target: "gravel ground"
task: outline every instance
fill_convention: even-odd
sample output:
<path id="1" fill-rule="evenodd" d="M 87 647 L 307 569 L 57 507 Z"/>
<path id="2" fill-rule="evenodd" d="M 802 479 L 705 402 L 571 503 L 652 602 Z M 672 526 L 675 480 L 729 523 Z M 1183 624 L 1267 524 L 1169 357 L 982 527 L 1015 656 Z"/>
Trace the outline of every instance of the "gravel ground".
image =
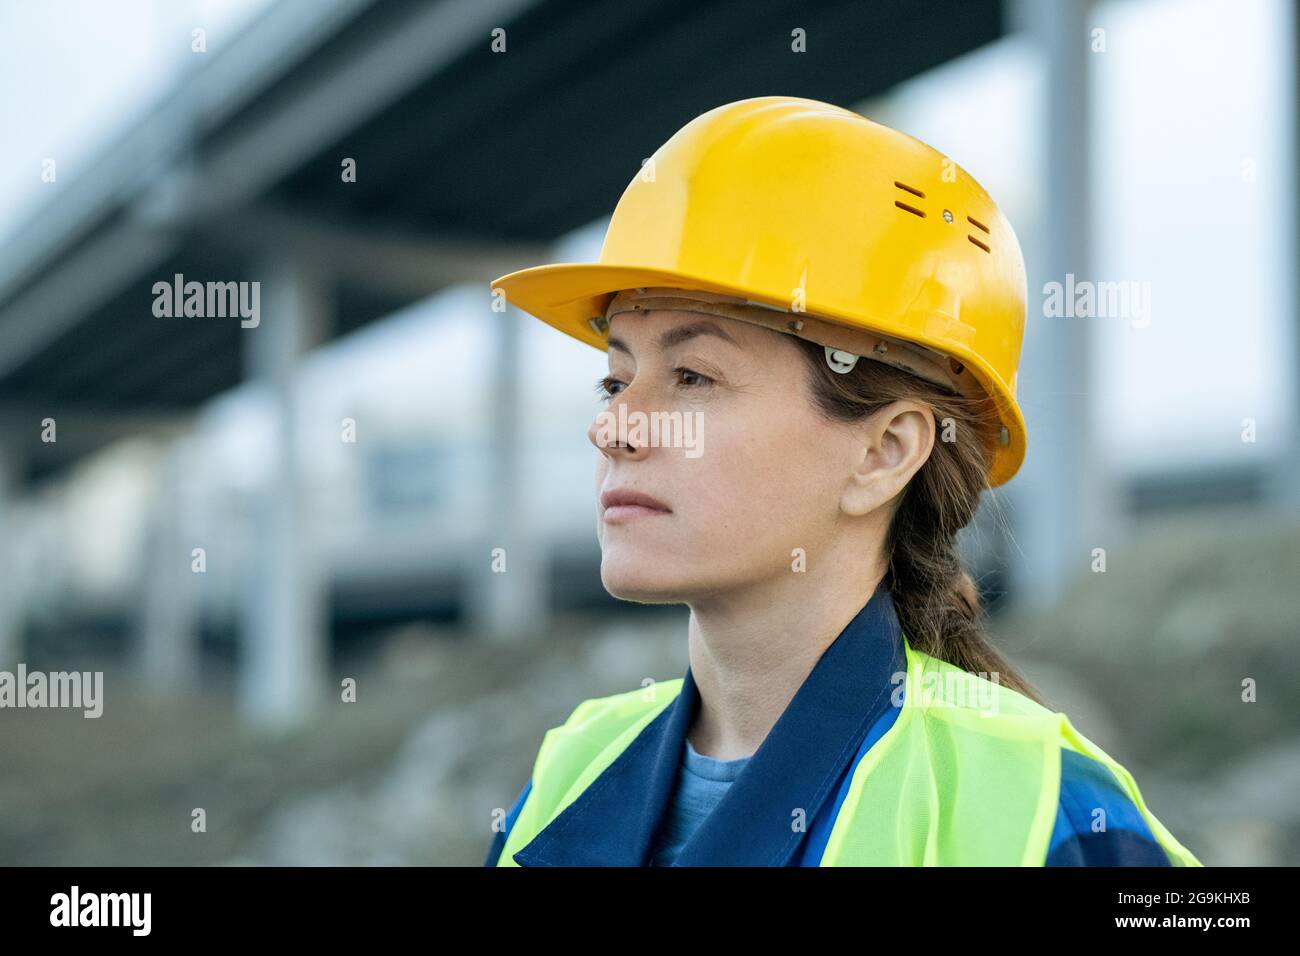
<path id="1" fill-rule="evenodd" d="M 230 705 L 230 693 L 214 692 L 165 701 L 146 698 L 111 662 L 78 661 L 81 668 L 105 670 L 104 715 L 87 720 L 80 711 L 5 709 L 0 717 L 0 865 L 293 864 L 480 864 L 490 842 L 493 808 L 508 807 L 527 777 L 541 737 L 585 697 L 624 690 L 647 677 L 680 677 L 686 667 L 683 608 L 602 624 L 578 617 L 557 621 L 549 634 L 523 635 L 515 646 L 492 646 L 451 630 L 412 625 L 378 637 L 369 667 L 335 675 L 357 678 L 357 702 L 326 704 L 305 729 L 277 734 L 256 733 L 241 725 Z M 206 832 L 192 831 L 194 809 L 206 813 Z"/>

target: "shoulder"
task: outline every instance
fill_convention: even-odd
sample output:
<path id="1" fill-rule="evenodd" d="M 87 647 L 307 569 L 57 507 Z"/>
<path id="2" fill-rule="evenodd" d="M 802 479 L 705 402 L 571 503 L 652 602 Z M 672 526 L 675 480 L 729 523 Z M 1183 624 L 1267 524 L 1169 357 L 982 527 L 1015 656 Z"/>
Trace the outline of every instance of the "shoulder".
<path id="1" fill-rule="evenodd" d="M 1060 791 L 1057 815 L 1046 862 L 1047 866 L 1171 866 L 1168 855 L 1156 840 L 1139 809 L 1128 797 L 1109 769 L 1097 760 L 1063 746 Z"/>
<path id="2" fill-rule="evenodd" d="M 555 790 L 547 782 L 555 783 L 547 768 L 555 763 L 566 765 L 588 762 L 611 741 L 631 726 L 668 706 L 680 692 L 685 679 L 677 678 L 669 680 L 652 681 L 632 690 L 585 700 L 578 704 L 563 723 L 548 730 L 544 735 L 533 764 L 531 775 L 506 814 L 504 827 L 495 834 L 485 860 L 487 866 L 495 865 L 514 825 L 530 795 L 537 788 L 546 793 Z"/>
<path id="3" fill-rule="evenodd" d="M 1172 862 L 1127 792 L 1105 764 L 1062 743 L 1060 787 L 1057 812 L 1045 865 L 1054 866 L 1172 866 Z M 1024 727 L 1032 727 L 1048 741 L 1064 731 L 1081 738 L 1064 714 L 1052 711 L 1011 688 L 962 671 L 947 662 L 910 650 L 919 664 L 920 705 L 923 709 L 938 699 L 944 706 L 936 712 L 941 716 L 954 710 L 985 709 L 1016 718 Z"/>
<path id="4" fill-rule="evenodd" d="M 1001 683 L 997 675 L 970 672 L 946 660 L 927 654 L 908 645 L 906 652 L 908 659 L 907 683 L 903 693 L 903 705 L 925 710 L 937 709 L 941 711 L 962 710 L 1032 719 L 1048 732 L 1057 725 L 1061 716 L 1010 686 Z"/>

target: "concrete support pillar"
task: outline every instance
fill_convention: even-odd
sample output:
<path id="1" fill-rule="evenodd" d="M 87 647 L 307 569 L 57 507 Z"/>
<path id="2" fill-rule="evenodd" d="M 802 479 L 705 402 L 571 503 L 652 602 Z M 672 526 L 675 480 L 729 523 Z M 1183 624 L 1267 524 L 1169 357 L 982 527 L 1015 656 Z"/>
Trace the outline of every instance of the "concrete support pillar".
<path id="1" fill-rule="evenodd" d="M 0 670 L 12 670 L 21 659 L 24 652 L 22 637 L 22 610 L 17 578 L 18 556 L 14 507 L 20 481 L 20 456 L 15 449 L 0 442 Z"/>
<path id="2" fill-rule="evenodd" d="M 1049 4 L 1031 0 L 1014 0 L 1009 5 L 1012 27 L 1026 32 L 1039 48 L 1045 85 L 1045 167 L 1038 178 L 1042 184 L 1041 221 L 1021 235 L 1029 266 L 1027 330 L 1018 389 L 1028 428 L 1028 454 L 1021 472 L 1004 494 L 1010 502 L 1015 542 L 1010 549 L 1008 570 L 1014 599 L 1039 607 L 1052 607 L 1073 579 L 1088 572 L 1093 548 L 1110 546 L 1122 529 L 1117 520 L 1113 478 L 1105 473 L 1095 447 L 1096 432 L 1089 405 L 1093 381 L 1090 352 L 1092 333 L 1089 318 L 1044 316 L 1042 291 L 1046 282 L 1066 283 L 1067 273 L 1079 280 L 1095 280 L 1090 255 L 1090 123 L 1092 114 L 1088 78 L 1091 26 L 1089 0 L 1061 0 Z"/>
<path id="3" fill-rule="evenodd" d="M 331 320 L 327 282 L 306 263 L 289 254 L 271 259 L 263 270 L 262 313 L 258 326 L 245 329 L 249 376 L 266 385 L 269 417 L 275 425 L 268 482 L 258 497 L 252 565 L 245 596 L 239 678 L 242 711 L 252 722 L 267 728 L 286 728 L 307 721 L 314 707 L 321 705 L 328 680 L 328 635 L 327 595 L 304 501 L 301 438 L 303 432 L 295 376 L 300 357 L 326 338 Z"/>
<path id="4" fill-rule="evenodd" d="M 1300 278 L 1300 226 L 1296 216 L 1284 217 L 1288 254 L 1295 266 L 1285 277 L 1279 305 L 1290 318 L 1290 338 L 1281 345 L 1289 352 L 1291 360 L 1287 375 L 1288 397 L 1290 404 L 1290 439 L 1286 442 L 1271 475 L 1268 506 L 1286 515 L 1284 519 L 1294 524 L 1300 520 Z M 1300 162 L 1300 7 L 1294 4 L 1282 5 L 1289 47 L 1286 62 L 1291 63 L 1290 102 L 1280 115 L 1289 121 L 1279 125 L 1286 139 L 1284 158 L 1275 184 L 1278 191 L 1285 194 L 1274 197 L 1281 208 L 1289 207 L 1300 213 L 1300 189 L 1292 172 Z"/>
<path id="5" fill-rule="evenodd" d="M 492 369 L 489 377 L 492 401 L 488 450 L 490 483 L 480 542 L 467 556 L 467 617 L 473 632 L 494 641 L 522 640 L 546 628 L 549 609 L 546 557 L 538 523 L 530 518 L 523 471 L 522 450 L 528 445 L 519 392 L 523 314 L 509 306 L 505 312 L 491 314 L 495 322 L 495 346 L 491 351 Z"/>
<path id="6" fill-rule="evenodd" d="M 174 442 L 163 465 L 147 538 L 139 603 L 135 652 L 137 671 L 148 691 L 161 696 L 180 694 L 197 683 L 199 672 L 199 620 L 197 597 L 203 575 L 196 570 L 194 550 L 202 547 L 204 567 L 211 556 L 210 543 L 186 537 L 184 517 L 187 512 L 185 491 L 187 475 L 193 475 L 192 439 L 182 438 Z"/>

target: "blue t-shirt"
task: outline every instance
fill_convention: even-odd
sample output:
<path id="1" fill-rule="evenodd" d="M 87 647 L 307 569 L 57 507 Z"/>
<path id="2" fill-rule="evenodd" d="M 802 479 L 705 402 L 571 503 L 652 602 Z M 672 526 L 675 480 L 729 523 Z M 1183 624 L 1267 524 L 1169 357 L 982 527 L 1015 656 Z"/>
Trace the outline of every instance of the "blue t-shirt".
<path id="1" fill-rule="evenodd" d="M 688 737 L 672 801 L 663 823 L 656 835 L 649 862 L 651 866 L 670 866 L 689 838 L 722 798 L 751 757 L 745 757 L 724 761 L 700 754 L 693 748 Z"/>

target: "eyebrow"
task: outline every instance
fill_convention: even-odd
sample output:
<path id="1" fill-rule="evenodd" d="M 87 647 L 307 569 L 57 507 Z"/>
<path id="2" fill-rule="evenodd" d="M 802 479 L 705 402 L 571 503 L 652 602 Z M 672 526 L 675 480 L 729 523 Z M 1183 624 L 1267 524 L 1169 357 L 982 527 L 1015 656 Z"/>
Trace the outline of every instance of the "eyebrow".
<path id="1" fill-rule="evenodd" d="M 693 338 L 704 335 L 710 335 L 719 337 L 735 346 L 740 347 L 738 342 L 722 328 L 712 321 L 704 320 L 677 326 L 662 333 L 658 340 L 659 350 L 665 350 L 677 346 Z M 623 340 L 612 335 L 608 340 L 608 349 L 619 350 L 631 356 L 631 350 Z"/>

